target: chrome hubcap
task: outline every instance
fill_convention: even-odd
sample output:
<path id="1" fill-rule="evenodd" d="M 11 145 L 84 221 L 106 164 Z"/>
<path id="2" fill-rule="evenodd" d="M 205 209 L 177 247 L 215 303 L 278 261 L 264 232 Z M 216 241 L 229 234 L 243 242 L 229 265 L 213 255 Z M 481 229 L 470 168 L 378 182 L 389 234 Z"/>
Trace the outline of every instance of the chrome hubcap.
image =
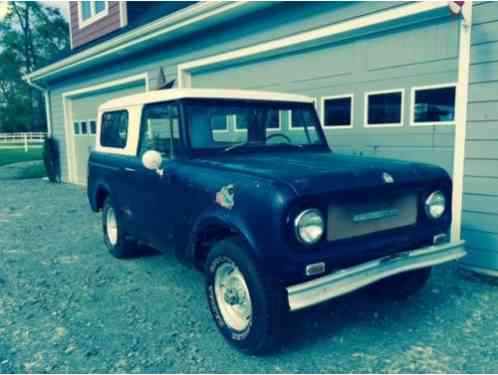
<path id="1" fill-rule="evenodd" d="M 226 324 L 235 331 L 244 331 L 248 326 L 251 321 L 252 315 L 252 308 L 250 294 L 244 277 L 238 268 L 233 264 L 229 262 L 225 262 L 218 266 L 215 275 L 215 290 L 216 300 L 221 314 Z"/>
<path id="2" fill-rule="evenodd" d="M 109 241 L 113 246 L 116 245 L 118 236 L 118 230 L 116 217 L 113 209 L 112 207 L 107 210 L 106 215 L 106 228 L 107 236 Z"/>

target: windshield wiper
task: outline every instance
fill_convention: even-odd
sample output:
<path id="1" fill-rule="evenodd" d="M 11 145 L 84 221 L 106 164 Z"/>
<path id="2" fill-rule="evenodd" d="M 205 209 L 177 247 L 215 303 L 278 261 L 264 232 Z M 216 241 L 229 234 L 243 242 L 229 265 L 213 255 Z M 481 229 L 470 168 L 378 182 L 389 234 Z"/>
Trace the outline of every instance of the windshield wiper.
<path id="1" fill-rule="evenodd" d="M 253 142 L 247 141 L 239 143 L 238 143 L 225 148 L 224 150 L 223 148 L 223 153 L 228 152 L 232 150 L 247 146 L 248 145 L 252 143 Z"/>

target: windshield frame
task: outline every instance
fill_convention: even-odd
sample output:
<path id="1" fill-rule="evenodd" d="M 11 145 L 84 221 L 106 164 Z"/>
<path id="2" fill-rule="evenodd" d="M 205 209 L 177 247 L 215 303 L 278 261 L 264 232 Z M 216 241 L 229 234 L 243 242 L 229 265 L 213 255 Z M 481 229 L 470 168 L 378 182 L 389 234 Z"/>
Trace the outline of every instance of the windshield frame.
<path id="1" fill-rule="evenodd" d="M 237 103 L 246 102 L 266 104 L 271 103 L 277 103 L 280 105 L 296 105 L 309 107 L 312 115 L 315 121 L 316 126 L 312 126 L 315 130 L 320 142 L 316 144 L 306 144 L 297 146 L 295 145 L 289 145 L 281 144 L 272 146 L 257 144 L 250 144 L 240 147 L 235 147 L 228 154 L 245 153 L 270 152 L 295 151 L 293 152 L 314 151 L 331 151 L 325 135 L 314 103 L 300 102 L 294 102 L 266 100 L 227 98 L 186 98 L 179 101 L 180 109 L 184 132 L 185 143 L 188 153 L 192 157 L 197 157 L 219 155 L 226 154 L 226 148 L 198 148 L 192 147 L 190 136 L 190 125 L 188 122 L 187 110 L 186 108 L 189 103 L 217 100 Z"/>

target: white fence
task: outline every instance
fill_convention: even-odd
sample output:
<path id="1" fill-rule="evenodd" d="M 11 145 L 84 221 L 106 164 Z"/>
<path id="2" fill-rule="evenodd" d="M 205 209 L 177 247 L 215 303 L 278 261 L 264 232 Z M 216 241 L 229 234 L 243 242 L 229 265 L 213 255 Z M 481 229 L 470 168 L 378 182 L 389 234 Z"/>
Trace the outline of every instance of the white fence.
<path id="1" fill-rule="evenodd" d="M 0 147 L 5 146 L 12 146 L 10 147 L 19 146 L 23 146 L 26 152 L 30 146 L 38 147 L 42 144 L 47 133 L 41 132 L 18 132 L 16 133 L 0 133 Z"/>

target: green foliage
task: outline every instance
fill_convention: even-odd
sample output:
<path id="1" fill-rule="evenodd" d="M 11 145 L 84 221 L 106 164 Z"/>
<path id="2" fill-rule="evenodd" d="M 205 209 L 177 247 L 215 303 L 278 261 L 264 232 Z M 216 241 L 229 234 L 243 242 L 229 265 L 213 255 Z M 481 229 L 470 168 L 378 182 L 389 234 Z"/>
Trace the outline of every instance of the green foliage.
<path id="1" fill-rule="evenodd" d="M 60 54 L 69 49 L 69 36 L 68 25 L 58 9 L 45 6 L 38 2 L 24 2 L 10 1 L 9 6 L 9 11 L 6 17 L 0 21 L 0 132 L 11 131 L 41 131 L 46 129 L 44 99 L 42 93 L 29 86 L 22 77 L 47 64 Z"/>

